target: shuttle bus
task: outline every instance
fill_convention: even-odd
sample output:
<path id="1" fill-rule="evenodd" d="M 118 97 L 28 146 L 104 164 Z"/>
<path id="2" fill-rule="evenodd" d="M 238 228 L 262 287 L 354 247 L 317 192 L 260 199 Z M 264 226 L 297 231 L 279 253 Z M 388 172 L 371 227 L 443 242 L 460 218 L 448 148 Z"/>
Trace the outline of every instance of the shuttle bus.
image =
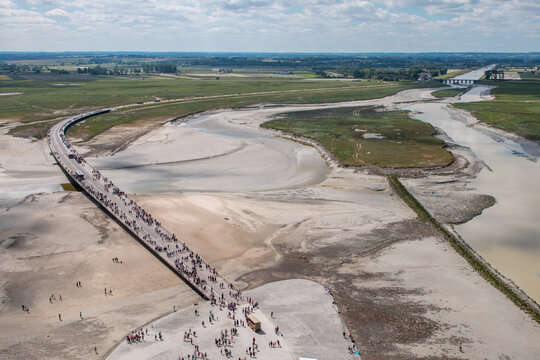
<path id="1" fill-rule="evenodd" d="M 76 175 L 76 179 L 80 180 L 84 180 L 84 175 L 80 170 L 76 170 L 75 175 Z"/>
<path id="2" fill-rule="evenodd" d="M 258 319 L 258 318 L 253 315 L 253 314 L 250 314 L 246 315 L 246 320 L 248 325 L 254 332 L 258 332 L 261 331 L 261 323 Z"/>

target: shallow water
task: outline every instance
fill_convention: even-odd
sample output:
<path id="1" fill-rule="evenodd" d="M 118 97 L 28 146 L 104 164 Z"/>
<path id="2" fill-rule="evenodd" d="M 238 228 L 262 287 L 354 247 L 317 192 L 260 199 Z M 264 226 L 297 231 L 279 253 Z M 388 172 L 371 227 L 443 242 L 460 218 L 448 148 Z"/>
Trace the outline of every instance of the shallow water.
<path id="1" fill-rule="evenodd" d="M 395 95 L 378 99 L 339 103 L 310 105 L 294 105 L 276 108 L 264 108 L 245 110 L 227 110 L 214 113 L 196 115 L 186 122 L 174 126 L 170 125 L 153 132 L 142 141 L 138 141 L 119 153 L 101 158 L 91 157 L 86 158 L 93 166 L 101 170 L 124 190 L 131 193 L 173 193 L 189 191 L 260 191 L 303 187 L 318 184 L 325 180 L 330 170 L 320 155 L 314 148 L 277 137 L 259 128 L 258 121 L 251 122 L 252 118 L 282 112 L 325 108 L 373 105 L 387 105 L 398 102 L 409 102 L 424 98 L 431 99 L 428 91 L 415 89 L 401 92 Z"/>
<path id="2" fill-rule="evenodd" d="M 115 155 L 102 158 L 88 158 L 89 161 L 117 183 L 120 188 L 132 193 L 170 193 L 190 191 L 258 191 L 307 186 L 323 182 L 330 170 L 315 149 L 270 135 L 257 128 L 238 125 L 224 119 L 224 113 L 229 118 L 234 118 L 234 110 L 221 113 L 197 116 L 185 123 L 168 127 L 166 138 L 154 140 L 150 137 L 147 142 L 133 146 Z"/>
<path id="3" fill-rule="evenodd" d="M 468 187 L 477 193 L 493 195 L 497 202 L 494 206 L 485 210 L 481 215 L 466 223 L 455 227 L 458 233 L 489 262 L 504 275 L 511 279 L 536 301 L 540 301 L 540 164 L 516 143 L 510 140 L 497 141 L 477 128 L 467 126 L 461 114 L 443 103 L 422 103 L 403 107 L 418 112 L 417 118 L 442 129 L 457 143 L 470 148 L 476 156 L 485 162 L 489 169 L 483 169 Z M 476 96 L 484 92 L 486 88 L 478 87 L 468 96 L 472 100 L 478 100 Z"/>
<path id="4" fill-rule="evenodd" d="M 493 69 L 496 65 L 497 64 L 493 64 L 488 66 L 475 70 L 469 72 L 458 76 L 452 79 L 459 80 L 477 80 L 481 79 L 484 75 L 486 70 L 487 71 Z"/>

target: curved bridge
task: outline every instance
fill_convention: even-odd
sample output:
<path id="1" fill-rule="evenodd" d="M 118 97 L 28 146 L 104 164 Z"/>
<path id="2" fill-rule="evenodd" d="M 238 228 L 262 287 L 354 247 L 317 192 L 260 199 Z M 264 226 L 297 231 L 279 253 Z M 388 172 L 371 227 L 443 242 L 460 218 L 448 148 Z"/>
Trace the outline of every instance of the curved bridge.
<path id="1" fill-rule="evenodd" d="M 67 176 L 83 190 L 112 217 L 141 242 L 149 250 L 176 273 L 205 299 L 217 304 L 234 309 L 243 299 L 241 292 L 225 279 L 212 267 L 197 254 L 193 251 L 174 234 L 163 227 L 161 223 L 141 207 L 117 186 L 89 164 L 85 160 L 72 146 L 65 135 L 66 130 L 74 124 L 87 118 L 111 111 L 111 109 L 102 109 L 77 115 L 58 123 L 49 131 L 47 141 L 54 157 Z"/>

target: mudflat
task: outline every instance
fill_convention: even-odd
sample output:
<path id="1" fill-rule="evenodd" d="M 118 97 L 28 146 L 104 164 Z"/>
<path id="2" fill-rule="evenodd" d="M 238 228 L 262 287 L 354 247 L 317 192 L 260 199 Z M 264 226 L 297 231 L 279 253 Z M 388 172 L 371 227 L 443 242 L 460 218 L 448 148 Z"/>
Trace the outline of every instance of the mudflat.
<path id="1" fill-rule="evenodd" d="M 307 184 L 296 180 L 267 187 L 265 191 L 248 188 L 225 192 L 207 191 L 173 192 L 166 194 L 136 191 L 135 200 L 238 286 L 255 294 L 266 286 L 275 286 L 275 292 L 286 291 L 277 280 L 305 279 L 314 281 L 330 289 L 342 320 L 352 334 L 364 358 L 374 359 L 429 358 L 500 358 L 535 359 L 539 351 L 540 327 L 503 295 L 488 284 L 427 225 L 416 220 L 415 215 L 391 190 L 384 177 L 354 170 L 330 166 L 322 179 Z M 47 189 L 36 193 L 29 186 L 10 198 L 1 198 L 0 266 L 2 303 L 0 319 L 4 329 L 0 335 L 0 355 L 7 358 L 28 359 L 101 358 L 130 332 L 173 310 L 189 309 L 198 298 L 186 285 L 81 193 Z M 177 142 L 167 161 L 195 160 L 190 164 L 201 171 L 207 170 L 208 157 L 236 148 L 233 138 L 218 142 L 202 135 L 199 143 Z M 15 186 L 18 180 L 33 186 L 57 171 L 51 157 L 46 153 L 28 165 L 14 161 L 3 163 L 2 182 Z M 256 129 L 274 110 L 214 113 L 214 118 L 234 126 Z M 159 128 L 139 138 L 136 151 L 147 153 L 149 164 L 154 164 L 165 128 Z M 40 142 L 18 139 L 15 145 L 21 157 L 31 158 Z M 402 93 L 402 101 L 428 98 L 428 91 Z M 284 161 L 293 169 L 303 151 L 295 151 Z M 306 314 L 301 307 L 286 310 L 291 321 Z M 225 156 L 220 160 L 232 168 L 246 165 L 233 158 Z M 470 158 L 460 171 L 470 171 L 477 164 Z M 281 312 L 280 304 L 274 299 L 267 311 Z M 117 158 L 134 151 L 128 147 L 116 153 Z M 328 308 L 327 317 L 335 318 L 335 309 Z M 30 313 L 21 310 L 21 305 L 29 305 Z M 307 347 L 316 339 L 306 338 Z M 112 290 L 112 294 L 104 295 L 104 288 Z M 314 150 L 296 143 L 299 149 Z M 265 289 L 257 295 L 265 298 Z M 321 353 L 319 359 L 331 358 Z M 272 170 L 272 161 L 265 164 Z M 54 185 L 54 175 L 48 182 Z"/>

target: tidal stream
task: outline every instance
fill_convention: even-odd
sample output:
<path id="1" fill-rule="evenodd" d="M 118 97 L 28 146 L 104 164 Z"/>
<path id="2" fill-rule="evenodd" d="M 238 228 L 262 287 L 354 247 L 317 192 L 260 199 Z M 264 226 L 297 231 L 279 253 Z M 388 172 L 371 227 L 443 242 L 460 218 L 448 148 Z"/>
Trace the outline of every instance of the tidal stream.
<path id="1" fill-rule="evenodd" d="M 470 148 L 478 158 L 487 165 L 467 187 L 477 193 L 492 195 L 496 200 L 496 204 L 465 224 L 455 226 L 456 231 L 463 237 L 468 244 L 505 276 L 512 280 L 536 301 L 540 301 L 540 166 L 535 156 L 529 154 L 516 142 L 496 136 L 491 137 L 485 129 L 468 126 L 464 115 L 443 101 L 431 103 L 419 103 L 402 107 L 416 113 L 415 117 L 443 130 L 455 143 Z M 477 86 L 462 97 L 461 101 L 478 101 L 489 88 L 482 86 Z"/>

